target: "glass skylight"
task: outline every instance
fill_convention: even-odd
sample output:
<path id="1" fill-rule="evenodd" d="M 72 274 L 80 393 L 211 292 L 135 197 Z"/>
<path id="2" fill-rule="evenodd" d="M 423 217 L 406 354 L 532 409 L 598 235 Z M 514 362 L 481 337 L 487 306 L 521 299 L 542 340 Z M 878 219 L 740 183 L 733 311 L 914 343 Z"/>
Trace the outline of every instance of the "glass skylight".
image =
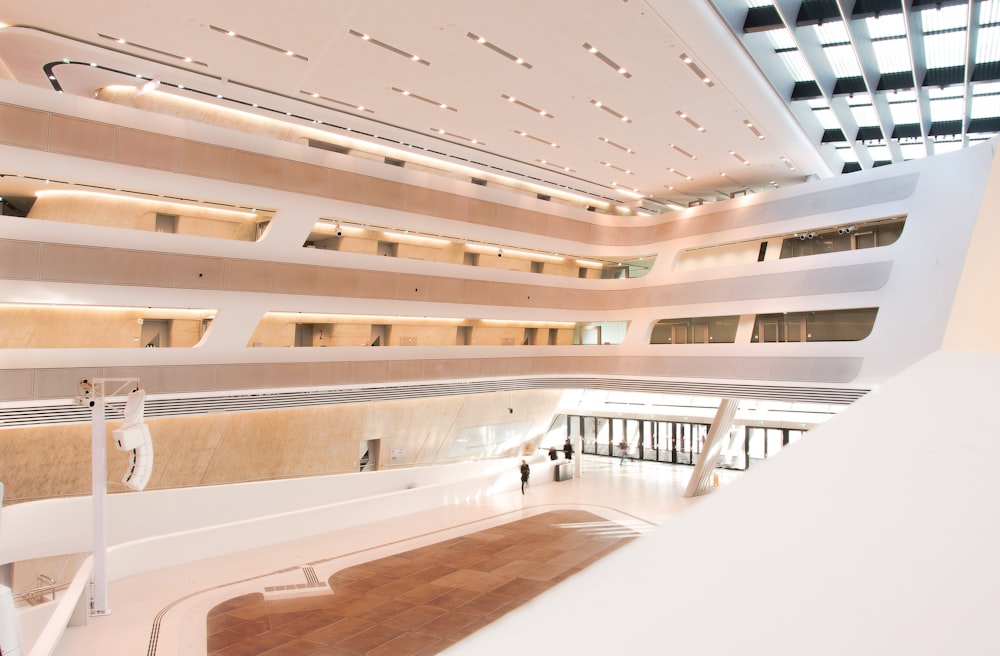
<path id="1" fill-rule="evenodd" d="M 817 145 L 830 157 L 836 151 L 848 164 L 860 160 L 861 168 L 886 161 L 917 158 L 947 152 L 989 138 L 994 134 L 963 132 L 972 127 L 978 130 L 1000 127 L 1000 80 L 988 79 L 1000 75 L 1000 0 L 959 0 L 907 2 L 857 1 L 863 14 L 883 9 L 877 16 L 844 19 L 836 10 L 849 10 L 853 3 L 813 0 L 818 7 L 835 10 L 821 23 L 754 32 L 754 25 L 745 26 L 744 40 L 771 44 L 772 48 L 751 48 L 763 58 L 759 67 L 765 71 L 778 71 L 784 89 L 789 74 L 798 82 L 814 81 L 827 92 L 839 83 L 837 97 L 804 100 L 823 129 L 844 129 L 847 141 Z M 892 139 L 892 133 L 914 135 L 917 126 L 926 131 L 932 122 L 937 130 L 953 132 L 925 144 L 919 135 Z M 792 12 L 800 2 L 785 7 L 774 0 L 742 0 L 749 7 L 779 6 Z M 880 129 L 886 133 L 880 141 L 859 142 L 855 128 L 864 128 L 860 137 L 870 137 Z M 726 16 L 732 0 L 711 0 Z M 969 58 L 976 67 L 975 74 L 984 81 L 970 82 Z M 929 83 L 946 86 L 923 86 L 925 70 L 929 72 Z M 876 81 L 888 88 L 868 88 Z M 775 61 L 781 58 L 788 73 Z M 792 20 L 785 10 L 782 17 Z M 843 94 L 842 89 L 857 89 Z"/>
<path id="2" fill-rule="evenodd" d="M 962 139 L 953 139 L 955 140 L 935 141 L 934 148 L 935 154 L 940 154 L 957 151 L 962 148 Z"/>
<path id="3" fill-rule="evenodd" d="M 860 67 L 855 56 L 853 48 L 849 45 L 824 47 L 823 51 L 827 56 L 835 75 L 839 78 L 856 77 L 862 75 Z"/>
<path id="4" fill-rule="evenodd" d="M 971 119 L 986 118 L 1000 116 L 1000 95 L 978 95 L 973 97 L 971 105 Z"/>
<path id="5" fill-rule="evenodd" d="M 909 45 L 905 38 L 895 38 L 887 40 L 876 41 L 872 43 L 880 73 L 887 73 L 911 70 Z"/>
<path id="6" fill-rule="evenodd" d="M 792 48 L 796 48 L 797 45 L 792 35 L 785 27 L 779 29 L 769 30 L 765 33 L 775 50 L 780 50 Z"/>
<path id="7" fill-rule="evenodd" d="M 965 28 L 967 23 L 969 9 L 968 5 L 950 5 L 939 8 L 933 7 L 928 7 L 918 11 L 921 20 L 924 33 L 961 28 Z"/>
<path id="8" fill-rule="evenodd" d="M 906 32 L 904 18 L 902 13 L 883 15 L 879 17 L 869 17 L 864 20 L 867 27 L 870 38 L 875 39 L 898 36 L 905 36 Z"/>
<path id="9" fill-rule="evenodd" d="M 879 125 L 878 116 L 873 106 L 869 104 L 865 106 L 859 106 L 851 107 L 851 110 L 858 125 L 863 127 Z"/>
<path id="10" fill-rule="evenodd" d="M 964 29 L 958 32 L 948 32 L 930 35 L 925 35 L 924 40 L 926 63 L 927 68 L 941 68 L 964 65 L 966 60 L 966 33 Z"/>
<path id="11" fill-rule="evenodd" d="M 825 129 L 839 129 L 842 127 L 831 109 L 827 108 L 825 109 L 820 109 L 813 112 L 820 124 Z"/>
<path id="12" fill-rule="evenodd" d="M 845 163 L 858 163 L 858 158 L 856 152 L 851 148 L 847 146 L 837 147 L 836 150 L 841 157 Z"/>
<path id="13" fill-rule="evenodd" d="M 914 101 L 908 101 L 906 102 L 898 102 L 890 103 L 890 109 L 893 121 L 896 125 L 905 124 L 911 124 L 920 123 L 920 119 L 918 111 L 918 104 Z"/>
<path id="14" fill-rule="evenodd" d="M 1000 93 L 1000 81 L 996 82 L 983 82 L 972 85 L 973 94 L 977 95 L 983 95 L 993 93 Z"/>
<path id="15" fill-rule="evenodd" d="M 1000 60 L 1000 26 L 993 26 L 980 29 L 977 36 L 976 52 L 975 63 L 996 61 Z"/>
<path id="16" fill-rule="evenodd" d="M 792 75 L 795 81 L 809 81 L 816 80 L 802 53 L 797 49 L 792 51 L 785 51 L 778 54 L 779 58 L 783 61 Z"/>
<path id="17" fill-rule="evenodd" d="M 891 161 L 891 154 L 888 146 L 884 145 L 869 146 L 869 153 L 874 161 Z"/>
<path id="18" fill-rule="evenodd" d="M 960 120 L 964 119 L 965 109 L 964 99 L 960 98 L 943 98 L 941 99 L 935 99 L 930 101 L 930 110 L 932 122 L 936 122 Z"/>
<path id="19" fill-rule="evenodd" d="M 922 141 L 917 143 L 900 144 L 900 149 L 904 160 L 919 159 L 927 156 L 927 149 Z"/>
<path id="20" fill-rule="evenodd" d="M 821 45 L 826 45 L 834 43 L 843 43 L 849 41 L 849 36 L 843 21 L 838 20 L 828 21 L 814 26 L 815 31 Z"/>

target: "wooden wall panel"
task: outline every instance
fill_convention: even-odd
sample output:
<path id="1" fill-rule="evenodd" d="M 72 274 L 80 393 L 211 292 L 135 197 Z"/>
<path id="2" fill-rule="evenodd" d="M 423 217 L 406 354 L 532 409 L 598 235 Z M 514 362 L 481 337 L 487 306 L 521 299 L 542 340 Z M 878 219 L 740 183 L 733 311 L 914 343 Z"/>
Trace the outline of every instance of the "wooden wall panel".
<path id="1" fill-rule="evenodd" d="M 71 246 L 47 243 L 42 245 L 40 278 L 44 280 L 72 282 L 108 283 L 110 254 L 108 249 L 83 246 Z"/>
<path id="2" fill-rule="evenodd" d="M 170 286 L 184 288 L 207 289 L 222 289 L 224 285 L 225 260 L 220 258 L 171 254 L 169 268 Z"/>
<path id="3" fill-rule="evenodd" d="M 277 293 L 302 294 L 315 294 L 318 286 L 318 268 L 311 265 L 305 265 L 274 263 L 273 291 Z"/>
<path id="4" fill-rule="evenodd" d="M 497 204 L 490 202 L 477 199 L 469 199 L 468 212 L 466 219 L 471 222 L 483 225 L 492 226 L 497 226 Z"/>
<path id="5" fill-rule="evenodd" d="M 45 150 L 47 146 L 47 138 L 49 113 L 5 104 L 0 104 L 0 143 L 41 150 Z"/>
<path id="6" fill-rule="evenodd" d="M 233 176 L 235 151 L 227 148 L 185 140 L 179 140 L 177 146 L 177 157 L 175 170 L 180 173 L 217 179 L 231 180 Z"/>
<path id="7" fill-rule="evenodd" d="M 125 128 L 120 128 L 118 136 L 119 141 L 118 146 L 117 161 L 123 164 L 163 170 L 174 170 L 178 139 L 153 133 Z"/>
<path id="8" fill-rule="evenodd" d="M 169 255 L 165 253 L 157 253 L 141 251 L 114 250 L 110 251 L 110 270 L 109 279 L 111 284 L 165 287 L 169 285 Z"/>
<path id="9" fill-rule="evenodd" d="M 26 279 L 31 280 L 38 279 L 40 274 L 41 244 L 34 242 L 11 240 L 0 240 L 0 277 L 8 279 Z"/>
<path id="10" fill-rule="evenodd" d="M 18 401 L 31 400 L 34 387 L 33 382 L 34 371 L 22 369 L 16 370 L 4 370 L 0 369 L 0 399 L 7 401 Z"/>
<path id="11" fill-rule="evenodd" d="M 193 365 L 177 367 L 163 367 L 162 383 L 165 389 L 174 392 L 186 392 L 209 391 L 218 389 L 216 374 L 218 368 L 213 365 Z"/>
<path id="12" fill-rule="evenodd" d="M 288 160 L 282 160 L 282 188 L 290 191 L 320 196 L 325 194 L 327 187 L 327 169 L 316 165 Z"/>
<path id="13" fill-rule="evenodd" d="M 327 176 L 326 196 L 352 202 L 362 203 L 366 200 L 367 177 L 352 172 L 329 169 Z"/>
<path id="14" fill-rule="evenodd" d="M 406 206 L 407 185 L 393 181 L 383 180 L 375 178 L 368 178 L 367 185 L 366 201 L 372 205 L 393 209 L 404 210 Z"/>
<path id="15" fill-rule="evenodd" d="M 225 264 L 225 290 L 270 292 L 273 288 L 274 263 L 248 260 L 226 259 Z"/>
<path id="16" fill-rule="evenodd" d="M 51 115 L 49 130 L 49 150 L 58 153 L 108 161 L 114 161 L 117 151 L 117 128 L 111 125 L 59 115 Z"/>
<path id="17" fill-rule="evenodd" d="M 234 181 L 255 186 L 276 187 L 281 178 L 282 172 L 282 160 L 277 158 L 243 151 L 237 151 L 234 156 Z"/>
<path id="18" fill-rule="evenodd" d="M 278 363 L 267 365 L 266 376 L 266 388 L 285 387 L 307 387 L 312 385 L 312 369 L 310 363 Z"/>
<path id="19" fill-rule="evenodd" d="M 141 387 L 149 394 L 157 394 L 164 391 L 162 381 L 162 367 L 151 366 L 149 367 L 109 367 L 104 369 L 103 377 L 112 378 L 138 378 Z"/>
<path id="20" fill-rule="evenodd" d="M 67 368 L 63 369 L 37 369 L 33 378 L 34 388 L 33 392 L 36 399 L 51 399 L 55 398 L 70 399 L 80 394 L 79 384 L 82 379 L 91 379 L 103 376 L 103 370 L 99 368 Z"/>
<path id="21" fill-rule="evenodd" d="M 218 366 L 216 377 L 216 385 L 222 389 L 255 388 L 265 388 L 267 383 L 267 364 L 227 364 Z"/>

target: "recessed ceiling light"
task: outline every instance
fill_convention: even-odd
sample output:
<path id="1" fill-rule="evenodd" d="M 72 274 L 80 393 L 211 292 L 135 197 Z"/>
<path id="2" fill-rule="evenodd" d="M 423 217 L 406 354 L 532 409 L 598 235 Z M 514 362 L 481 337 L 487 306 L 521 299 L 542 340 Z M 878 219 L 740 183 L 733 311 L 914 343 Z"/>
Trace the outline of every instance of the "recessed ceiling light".
<path id="1" fill-rule="evenodd" d="M 630 78 L 631 74 L 627 71 L 625 67 L 621 66 L 608 57 L 594 46 L 588 43 L 584 43 L 582 47 L 592 54 L 619 74 L 626 78 Z"/>
<path id="2" fill-rule="evenodd" d="M 710 87 L 714 86 L 714 82 L 711 79 L 698 65 L 694 63 L 691 57 L 685 53 L 683 53 L 678 56 L 684 64 L 707 86 Z"/>
<path id="3" fill-rule="evenodd" d="M 600 101 L 593 98 L 590 102 L 596 107 L 614 116 L 621 121 L 627 123 L 631 123 L 631 119 L 624 115 L 612 109 L 604 104 Z"/>
<path id="4" fill-rule="evenodd" d="M 524 102 L 506 94 L 501 94 L 501 97 L 509 102 L 529 110 L 541 116 L 548 118 L 554 118 L 554 116 L 541 109 Z"/>
<path id="5" fill-rule="evenodd" d="M 368 34 L 359 32 L 349 28 L 348 33 L 367 42 L 380 47 L 393 53 L 424 65 L 430 66 L 430 62 L 422 59 L 418 56 L 414 54 L 379 40 L 373 38 Z"/>
<path id="6" fill-rule="evenodd" d="M 482 37 L 471 32 L 467 32 L 467 36 L 471 39 L 493 51 L 518 65 L 528 69 L 533 67 L 523 59 L 492 43 Z"/>

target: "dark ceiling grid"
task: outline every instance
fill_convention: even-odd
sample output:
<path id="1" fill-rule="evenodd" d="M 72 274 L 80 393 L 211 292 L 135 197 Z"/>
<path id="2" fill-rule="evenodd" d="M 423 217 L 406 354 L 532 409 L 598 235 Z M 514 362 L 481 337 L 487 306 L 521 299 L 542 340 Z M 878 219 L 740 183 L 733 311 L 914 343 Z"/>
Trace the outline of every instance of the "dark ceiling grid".
<path id="1" fill-rule="evenodd" d="M 765 71 L 774 70 L 773 64 L 762 59 L 775 59 L 780 53 L 751 45 L 755 35 L 772 30 L 786 29 L 814 75 L 814 80 L 798 80 L 786 102 L 798 117 L 807 113 L 794 111 L 797 104 L 819 100 L 826 101 L 813 108 L 832 112 L 840 128 L 828 127 L 821 132 L 820 145 L 854 153 L 852 158 L 843 161 L 843 173 L 904 160 L 903 148 L 922 145 L 928 157 L 947 144 L 965 145 L 990 138 L 1000 131 L 1000 113 L 973 118 L 973 101 L 990 94 L 975 95 L 975 84 L 1000 81 L 1000 61 L 977 59 L 982 30 L 997 28 L 998 15 L 984 15 L 990 4 L 972 0 L 858 0 L 852 3 L 844 0 L 809 0 L 775 3 L 742 0 L 747 6 L 741 24 L 729 24 L 734 33 L 741 37 Z M 963 34 L 961 46 L 961 65 L 929 66 L 929 42 L 948 33 Z M 880 70 L 875 51 L 876 43 L 894 39 L 905 39 L 908 64 L 905 70 Z M 850 45 L 862 73 L 859 77 L 838 77 L 832 73 L 824 49 Z M 934 118 L 933 106 L 937 98 L 930 91 L 954 88 L 953 99 L 962 99 L 961 116 L 948 119 Z M 868 94 L 877 124 L 859 126 L 851 110 L 853 94 Z M 865 20 L 899 16 L 902 21 L 902 34 L 872 37 Z M 836 21 L 844 23 L 848 43 L 819 43 L 813 28 Z M 914 121 L 898 122 L 893 115 L 894 97 L 903 92 L 915 94 Z M 941 27 L 928 26 L 925 21 L 944 9 L 965 8 L 963 24 Z M 888 149 L 889 160 L 871 155 L 872 149 Z M 717 7 L 731 6 L 736 0 L 713 0 Z M 803 124 L 808 133 L 815 132 L 814 126 Z"/>

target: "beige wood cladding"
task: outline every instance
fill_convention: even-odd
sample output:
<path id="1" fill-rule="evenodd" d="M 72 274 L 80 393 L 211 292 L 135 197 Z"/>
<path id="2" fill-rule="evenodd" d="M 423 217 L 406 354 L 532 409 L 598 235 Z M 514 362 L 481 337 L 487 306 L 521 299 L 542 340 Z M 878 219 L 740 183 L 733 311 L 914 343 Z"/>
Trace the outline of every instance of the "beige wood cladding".
<path id="1" fill-rule="evenodd" d="M 443 321 L 439 324 L 407 324 L 403 318 L 395 322 L 375 325 L 361 320 L 356 321 L 348 317 L 338 317 L 336 323 L 323 323 L 311 318 L 316 315 L 304 315 L 298 320 L 294 315 L 280 314 L 267 314 L 261 319 L 247 346 L 267 347 L 312 346 L 316 347 L 369 346 L 376 335 L 381 336 L 380 345 L 385 346 L 444 346 L 467 345 L 486 346 L 509 345 L 572 345 L 574 340 L 574 327 L 540 327 L 536 328 L 514 325 L 482 325 L 478 320 L 467 320 L 460 323 Z M 311 340 L 306 344 L 296 344 L 296 326 L 300 323 L 312 327 Z M 459 326 L 468 328 L 468 335 L 459 332 Z"/>
<path id="2" fill-rule="evenodd" d="M 73 191 L 62 191 L 55 193 L 40 193 L 28 214 L 28 218 L 151 231 L 156 230 L 156 217 L 158 213 L 177 217 L 174 233 L 235 240 L 254 241 L 256 237 L 256 222 L 250 215 L 243 217 L 232 212 L 169 202 Z"/>
<path id="3" fill-rule="evenodd" d="M 286 190 L 492 226 L 497 226 L 532 234 L 622 246 L 650 243 L 657 239 L 656 228 L 644 227 L 623 231 L 614 226 L 597 226 L 588 222 L 382 179 L 332 168 L 146 132 L 0 103 L 0 142 L 25 147 L 209 178 Z M 324 157 L 340 159 L 344 156 L 324 152 Z"/>
<path id="4" fill-rule="evenodd" d="M 149 329 L 144 331 L 144 323 L 164 322 L 166 330 L 157 344 L 161 347 L 194 347 L 201 338 L 202 319 L 198 318 L 176 318 L 168 311 L 158 311 L 141 308 L 89 308 L 0 305 L 0 348 L 136 348 L 147 345 Z"/>
<path id="5" fill-rule="evenodd" d="M 449 462 L 449 453 L 459 432 L 466 428 L 532 420 L 530 448 L 536 446 L 542 433 L 547 430 L 562 392 L 546 390 L 500 393 L 279 410 L 146 419 L 152 434 L 155 464 L 147 490 L 342 473 L 357 471 L 360 442 L 372 439 L 381 439 L 379 468 L 388 468 L 391 449 L 406 448 L 406 466 Z M 91 428 L 89 424 L 0 429 L 0 478 L 5 482 L 5 503 L 45 498 L 89 494 L 91 486 Z M 121 423 L 108 421 L 109 492 L 125 492 L 119 478 L 126 471 L 129 454 L 113 448 L 110 432 Z M 495 455 L 514 455 L 522 448 L 520 444 L 507 453 Z"/>

